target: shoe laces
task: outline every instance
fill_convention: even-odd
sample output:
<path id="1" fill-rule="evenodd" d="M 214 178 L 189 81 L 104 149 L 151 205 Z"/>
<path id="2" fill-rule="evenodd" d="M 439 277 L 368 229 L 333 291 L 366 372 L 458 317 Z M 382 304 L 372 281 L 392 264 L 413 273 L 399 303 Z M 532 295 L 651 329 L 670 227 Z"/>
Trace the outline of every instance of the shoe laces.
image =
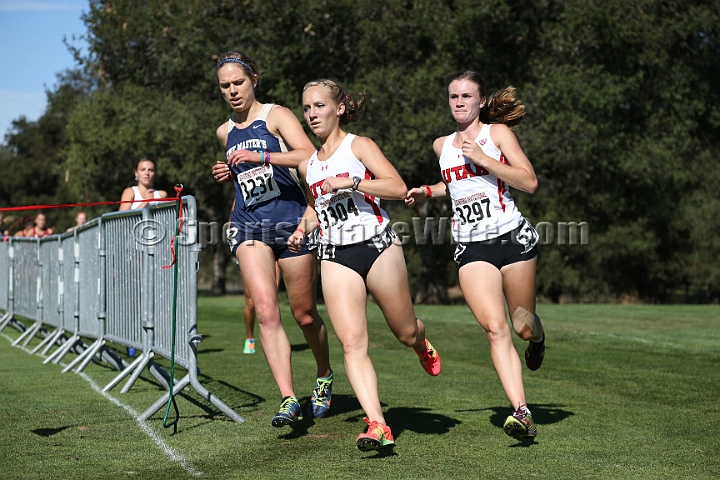
<path id="1" fill-rule="evenodd" d="M 423 363 L 431 362 L 435 360 L 436 356 L 436 354 L 435 350 L 429 343 L 425 351 L 420 354 L 422 359 Z"/>
<path id="2" fill-rule="evenodd" d="M 317 379 L 317 385 L 314 390 L 315 396 L 314 403 L 317 405 L 322 405 L 323 401 L 327 398 L 328 394 L 328 390 L 332 384 L 332 380 L 323 380 Z"/>
<path id="3" fill-rule="evenodd" d="M 385 426 L 376 420 L 371 422 L 368 418 L 363 418 L 364 422 L 369 426 L 366 434 L 372 434 L 379 438 L 383 438 L 385 434 Z"/>
<path id="4" fill-rule="evenodd" d="M 532 415 L 530 411 L 525 405 L 521 406 L 513 412 L 513 417 L 525 424 L 526 426 L 530 426 L 531 424 Z"/>
<path id="5" fill-rule="evenodd" d="M 294 403 L 297 403 L 297 399 L 293 397 L 288 398 L 282 402 L 280 407 L 279 412 L 288 414 L 292 414 L 294 409 L 293 406 Z"/>

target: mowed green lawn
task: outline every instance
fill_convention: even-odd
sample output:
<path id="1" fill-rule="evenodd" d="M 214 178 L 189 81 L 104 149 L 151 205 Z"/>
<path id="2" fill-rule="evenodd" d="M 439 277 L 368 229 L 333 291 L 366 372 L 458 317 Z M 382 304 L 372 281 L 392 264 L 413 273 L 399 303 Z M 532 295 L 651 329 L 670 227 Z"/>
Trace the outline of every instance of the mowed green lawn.
<path id="1" fill-rule="evenodd" d="M 90 364 L 83 374 L 61 373 L 62 365 L 42 365 L 42 358 L 10 344 L 20 333 L 9 326 L 0 334 L 0 479 L 92 478 L 209 479 L 323 478 L 384 479 L 417 478 L 648 478 L 720 478 L 718 420 L 720 416 L 720 306 L 539 305 L 548 337 L 545 364 L 535 373 L 524 368 L 526 394 L 540 432 L 534 442 L 519 442 L 503 434 L 502 423 L 511 410 L 490 362 L 487 339 L 465 306 L 421 306 L 416 309 L 443 361 L 443 373 L 436 379 L 425 374 L 413 352 L 396 342 L 376 306 L 370 305 L 371 356 L 378 372 L 381 400 L 398 445 L 392 452 L 362 453 L 355 446 L 355 437 L 363 430 L 362 413 L 346 379 L 339 343 L 331 330 L 331 353 L 336 376 L 331 414 L 320 420 L 305 419 L 292 428 L 274 429 L 269 422 L 280 400 L 259 344 L 256 355 L 243 355 L 242 297 L 199 298 L 199 330 L 205 337 L 198 350 L 202 384 L 246 419 L 244 424 L 235 424 L 191 390 L 177 396 L 180 416 L 177 435 L 162 426 L 162 411 L 145 423 L 135 419 L 163 393 L 146 371 L 128 393 L 120 393 L 121 384 L 106 395 L 99 392 L 117 373 L 105 364 Z M 292 344 L 296 391 L 305 407 L 314 384 L 314 361 L 285 305 L 282 317 Z M 516 345 L 522 355 L 524 343 L 518 340 Z"/>

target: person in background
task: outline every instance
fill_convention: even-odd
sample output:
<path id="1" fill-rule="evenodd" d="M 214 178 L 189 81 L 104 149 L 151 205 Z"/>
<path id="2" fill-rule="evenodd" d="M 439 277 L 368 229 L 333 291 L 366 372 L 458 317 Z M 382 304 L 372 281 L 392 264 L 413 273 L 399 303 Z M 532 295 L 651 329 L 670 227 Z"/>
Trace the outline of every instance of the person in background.
<path id="1" fill-rule="evenodd" d="M 76 228 L 85 224 L 87 220 L 87 216 L 85 212 L 81 211 L 75 216 L 76 225 L 73 227 L 68 228 L 66 231 L 70 231 Z"/>
<path id="2" fill-rule="evenodd" d="M 167 198 L 167 192 L 163 190 L 156 190 L 154 187 L 154 181 L 156 173 L 156 165 L 155 161 L 147 157 L 143 157 L 136 163 L 135 176 L 135 181 L 139 183 L 135 186 L 125 188 L 121 196 L 121 201 L 126 202 L 120 204 L 119 211 L 142 208 L 153 202 L 142 201 L 149 199 Z M 127 351 L 128 356 L 132 357 L 136 355 L 136 350 L 128 346 Z"/>
<path id="3" fill-rule="evenodd" d="M 4 219 L 3 213 L 1 211 L 0 213 L 0 240 L 2 241 L 6 241 L 9 237 L 9 231 L 3 227 Z"/>
<path id="4" fill-rule="evenodd" d="M 514 88 L 508 87 L 487 97 L 485 82 L 479 72 L 463 71 L 455 74 L 448 84 L 449 105 L 456 124 L 456 132 L 436 139 L 432 146 L 438 159 L 443 182 L 410 189 L 405 204 L 412 206 L 427 198 L 451 198 L 454 215 L 452 233 L 457 243 L 455 259 L 459 266 L 458 277 L 465 300 L 475 317 L 487 334 L 492 362 L 505 393 L 512 404 L 513 411 L 504 424 L 505 434 L 521 438 L 536 437 L 537 429 L 526 401 L 520 360 L 512 341 L 512 335 L 506 315 L 506 302 L 514 332 L 529 344 L 525 352 L 525 363 L 530 370 L 537 370 L 543 362 L 545 346 L 544 330 L 536 311 L 535 289 L 538 235 L 532 225 L 522 216 L 509 192 L 509 185 L 531 194 L 537 190 L 538 181 L 533 168 L 510 128 L 522 122 L 525 108 L 516 98 Z"/>
<path id="5" fill-rule="evenodd" d="M 138 161 L 135 171 L 135 179 L 138 183 L 137 186 L 127 187 L 123 192 L 121 196 L 121 201 L 126 202 L 120 204 L 119 210 L 122 211 L 130 209 L 143 208 L 151 202 L 145 202 L 142 200 L 163 198 L 167 198 L 167 192 L 163 190 L 158 190 L 154 189 L 154 181 L 156 173 L 156 165 L 155 161 L 147 157 L 143 157 Z M 130 203 L 131 199 L 135 202 Z"/>
<path id="6" fill-rule="evenodd" d="M 34 218 L 30 217 L 26 219 L 24 230 L 18 231 L 15 235 L 16 237 L 39 238 L 54 234 L 53 228 L 46 228 L 46 215 L 42 212 L 38 212 Z"/>
<path id="7" fill-rule="evenodd" d="M 16 237 L 32 237 L 34 233 L 35 223 L 33 217 L 25 217 L 24 228 L 18 231 L 13 235 Z"/>

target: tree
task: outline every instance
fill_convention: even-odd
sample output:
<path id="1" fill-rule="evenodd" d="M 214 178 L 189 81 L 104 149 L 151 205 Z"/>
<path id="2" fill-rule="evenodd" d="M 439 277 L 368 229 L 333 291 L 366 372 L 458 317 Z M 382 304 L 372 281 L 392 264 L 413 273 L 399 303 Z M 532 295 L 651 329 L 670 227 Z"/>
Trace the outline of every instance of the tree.
<path id="1" fill-rule="evenodd" d="M 523 134 L 541 177 L 543 193 L 533 199 L 533 209 L 548 220 L 584 219 L 592 224 L 592 246 L 585 249 L 553 248 L 553 265 L 540 263 L 541 278 L 553 279 L 539 287 L 547 296 L 557 299 L 560 293 L 589 297 L 632 295 L 647 301 L 665 301 L 673 297 L 678 285 L 687 282 L 685 265 L 693 248 L 687 241 L 690 224 L 682 214 L 684 199 L 699 183 L 696 171 L 681 159 L 708 161 L 698 171 L 713 165 L 718 138 L 710 133 L 718 126 L 718 31 L 720 8 L 713 2 L 696 2 L 688 8 L 682 2 L 613 2 L 568 2 L 554 21 L 544 22 L 540 53 L 533 63 L 534 83 L 527 88 L 530 102 L 529 127 Z"/>
<path id="2" fill-rule="evenodd" d="M 457 70 L 472 69 L 484 74 L 490 92 L 512 84 L 527 107 L 526 122 L 515 131 L 540 177 L 540 190 L 534 196 L 513 192 L 522 212 L 534 222 L 588 221 L 591 226 L 591 245 L 584 247 L 557 244 L 540 247 L 538 293 L 548 299 L 606 300 L 629 296 L 647 301 L 708 300 L 720 298 L 720 265 L 711 236 L 719 230 L 715 209 L 720 112 L 719 6 L 707 0 L 693 2 L 636 0 L 562 2 L 551 0 L 439 0 L 229 1 L 180 0 L 92 1 L 85 18 L 89 51 L 75 53 L 83 68 L 82 74 L 57 91 L 57 104 L 40 127 L 20 119 L 0 162 L 18 162 L 2 184 L 1 200 L 15 203 L 29 191 L 86 199 L 116 199 L 130 180 L 134 161 L 142 154 L 159 159 L 160 185 L 169 190 L 178 181 L 197 197 L 204 219 L 224 223 L 231 203 L 231 188 L 215 186 L 208 172 L 213 162 L 224 158 L 213 132 L 230 114 L 217 93 L 215 65 L 218 54 L 239 48 L 251 54 L 260 64 L 261 80 L 256 93 L 262 101 L 284 104 L 301 117 L 300 92 L 306 82 L 319 76 L 337 80 L 353 95 L 364 91 L 369 97 L 366 114 L 351 131 L 374 138 L 411 187 L 439 180 L 431 141 L 455 128 L 446 103 L 446 80 Z M 456 281 L 450 244 L 436 247 L 410 243 L 406 248 L 416 302 L 447 302 L 447 287 Z M 449 216 L 449 202 L 426 202 L 415 212 L 390 203 L 393 219 Z M 36 163 L 53 187 L 42 192 L 29 174 Z M 229 256 L 223 244 L 215 254 L 216 272 L 222 272 Z M 214 289 L 222 291 L 222 274 L 217 274 Z"/>

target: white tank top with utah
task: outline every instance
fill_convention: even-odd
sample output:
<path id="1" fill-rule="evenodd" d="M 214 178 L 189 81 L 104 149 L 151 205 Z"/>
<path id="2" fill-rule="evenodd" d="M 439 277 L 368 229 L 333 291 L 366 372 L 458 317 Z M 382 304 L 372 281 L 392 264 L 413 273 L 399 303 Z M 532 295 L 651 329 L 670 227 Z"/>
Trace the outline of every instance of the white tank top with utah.
<path id="1" fill-rule="evenodd" d="M 462 243 L 490 240 L 511 231 L 523 222 L 523 218 L 508 191 L 508 187 L 506 183 L 463 156 L 461 149 L 453 146 L 456 132 L 447 137 L 444 143 L 439 161 L 443 179 L 447 186 L 452 202 L 453 210 L 452 233 L 455 240 Z M 479 144 L 484 153 L 502 163 L 507 164 L 507 160 L 490 137 L 490 124 L 484 124 L 475 142 Z"/>
<path id="2" fill-rule="evenodd" d="M 376 178 L 353 154 L 351 146 L 355 135 L 348 133 L 331 157 L 323 161 L 319 160 L 315 151 L 308 163 L 306 181 L 315 200 L 315 208 L 320 221 L 319 240 L 321 244 L 331 244 L 337 246 L 354 244 L 368 240 L 385 229 L 389 223 L 389 216 L 379 205 L 379 199 L 373 196 L 349 189 L 343 189 L 334 194 L 330 193 L 323 193 L 320 187 L 327 177 L 340 177 L 351 178 L 356 176 L 368 180 Z"/>

